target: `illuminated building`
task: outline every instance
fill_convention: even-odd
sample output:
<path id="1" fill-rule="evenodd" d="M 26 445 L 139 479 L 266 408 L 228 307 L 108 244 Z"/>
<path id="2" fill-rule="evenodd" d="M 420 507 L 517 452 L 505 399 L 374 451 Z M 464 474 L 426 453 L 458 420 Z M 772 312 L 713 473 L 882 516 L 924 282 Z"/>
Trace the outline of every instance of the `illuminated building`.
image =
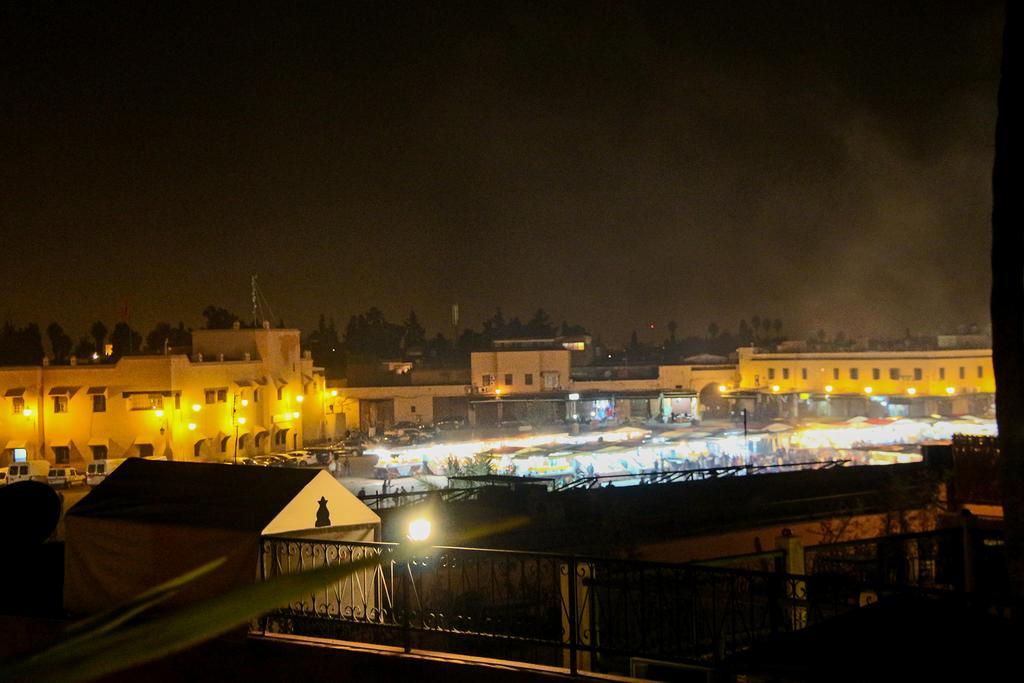
<path id="1" fill-rule="evenodd" d="M 903 416 L 984 414 L 990 411 L 994 387 L 990 349 L 947 349 L 923 351 L 817 353 L 807 352 L 768 353 L 752 348 L 738 348 L 736 362 L 701 356 L 676 364 L 623 367 L 579 364 L 574 354 L 581 353 L 552 340 L 498 341 L 492 350 L 472 353 L 468 377 L 454 374 L 449 381 L 439 381 L 433 372 L 425 383 L 417 383 L 418 370 L 412 369 L 410 382 L 403 386 L 345 386 L 344 382 L 336 383 L 339 410 L 344 412 L 346 424 L 369 430 L 401 421 L 428 423 L 447 417 L 461 417 L 474 424 L 490 425 L 513 420 L 606 420 L 618 422 L 630 418 L 736 418 L 743 410 L 759 418 L 825 416 Z"/>
<path id="2" fill-rule="evenodd" d="M 322 370 L 314 367 L 310 355 L 300 350 L 298 329 L 240 329 L 194 331 L 192 355 L 125 356 L 115 363 L 87 363 L 0 368 L 0 447 L 4 448 L 0 464 L 7 465 L 16 457 L 82 465 L 96 459 L 136 456 L 155 456 L 178 460 L 224 461 L 243 456 L 300 448 L 304 442 L 333 436 L 336 427 L 343 430 L 343 422 L 335 423 L 334 398 L 326 388 Z"/>

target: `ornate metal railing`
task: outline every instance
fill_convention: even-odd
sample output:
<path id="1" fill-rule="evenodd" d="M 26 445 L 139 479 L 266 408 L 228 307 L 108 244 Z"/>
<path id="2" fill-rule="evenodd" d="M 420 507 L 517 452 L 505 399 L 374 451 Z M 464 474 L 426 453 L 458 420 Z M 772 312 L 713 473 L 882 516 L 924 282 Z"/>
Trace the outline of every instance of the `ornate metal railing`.
<path id="1" fill-rule="evenodd" d="M 1006 591 L 1005 559 L 1003 552 L 1003 534 L 1001 530 L 954 527 L 923 532 L 902 534 L 808 547 L 805 551 L 805 566 L 807 574 L 889 587 L 917 588 L 927 590 L 980 592 L 996 596 Z"/>
<path id="2" fill-rule="evenodd" d="M 618 474 L 577 477 L 561 485 L 554 487 L 556 491 L 596 488 L 619 481 L 627 481 L 640 480 L 644 483 L 653 484 L 703 480 L 741 476 L 776 473 L 804 469 L 830 469 L 843 466 L 850 462 L 847 458 L 834 460 L 776 464 L 750 465 L 739 465 L 688 469 L 668 470 L 657 472 L 647 472 L 636 474 Z"/>
<path id="3" fill-rule="evenodd" d="M 431 547 L 412 559 L 399 561 L 394 544 L 340 542 L 273 537 L 262 539 L 260 574 L 265 578 L 326 565 L 350 563 L 371 556 L 379 559 L 378 565 L 364 569 L 269 614 L 260 622 L 263 631 L 310 635 L 561 666 L 573 672 L 579 669 L 626 673 L 630 657 L 710 664 L 778 633 L 792 631 L 859 606 L 861 588 L 844 578 L 796 576 L 773 572 L 463 548 Z"/>

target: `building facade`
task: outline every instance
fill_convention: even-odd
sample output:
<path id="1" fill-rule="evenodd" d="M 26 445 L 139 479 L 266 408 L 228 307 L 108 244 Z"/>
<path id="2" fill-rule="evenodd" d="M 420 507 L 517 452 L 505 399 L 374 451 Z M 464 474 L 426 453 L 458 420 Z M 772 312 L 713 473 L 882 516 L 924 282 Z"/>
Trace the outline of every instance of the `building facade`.
<path id="1" fill-rule="evenodd" d="M 334 384 L 347 425 L 376 430 L 398 421 L 429 423 L 445 417 L 460 417 L 475 425 L 489 426 L 511 421 L 538 423 L 565 421 L 651 419 L 674 421 L 693 419 L 741 419 L 744 413 L 756 419 L 867 416 L 982 415 L 991 413 L 995 389 L 990 349 L 947 349 L 923 351 L 855 351 L 839 353 L 804 352 L 770 353 L 751 347 L 738 349 L 735 363 L 721 362 L 686 363 L 628 367 L 580 366 L 573 361 L 586 346 L 566 348 L 561 340 L 522 340 L 517 343 L 496 343 L 493 350 L 472 353 L 469 380 L 434 385 L 346 387 L 342 381 Z"/>
<path id="2" fill-rule="evenodd" d="M 85 363 L 72 365 L 0 368 L 0 444 L 3 448 L 0 465 L 23 459 L 45 459 L 55 463 L 83 466 L 95 459 L 154 456 L 177 460 L 223 461 L 265 453 L 301 448 L 304 443 L 332 438 L 338 429 L 344 429 L 344 419 L 334 413 L 335 398 L 326 386 L 324 374 L 300 348 L 298 329 L 233 329 L 193 331 L 193 355 L 127 356 L 114 363 Z"/>

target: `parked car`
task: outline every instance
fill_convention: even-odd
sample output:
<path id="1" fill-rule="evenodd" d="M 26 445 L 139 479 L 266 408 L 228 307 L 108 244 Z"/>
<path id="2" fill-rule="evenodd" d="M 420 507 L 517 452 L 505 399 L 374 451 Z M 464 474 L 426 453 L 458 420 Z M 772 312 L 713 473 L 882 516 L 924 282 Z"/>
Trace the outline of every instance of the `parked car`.
<path id="1" fill-rule="evenodd" d="M 318 465 L 317 455 L 314 451 L 302 449 L 304 450 L 298 450 L 290 451 L 284 454 L 288 458 L 296 462 L 292 464 L 308 465 Z"/>
<path id="2" fill-rule="evenodd" d="M 516 433 L 530 432 L 534 429 L 532 425 L 518 420 L 504 420 L 498 423 L 499 429 L 509 432 Z"/>
<path id="3" fill-rule="evenodd" d="M 402 421 L 394 424 L 386 429 L 382 434 L 386 437 L 399 437 L 404 436 L 407 431 L 414 430 L 418 431 L 421 427 L 419 424 L 408 421 Z"/>
<path id="4" fill-rule="evenodd" d="M 0 469 L 0 486 L 4 486 L 7 485 L 8 470 L 7 466 Z"/>
<path id="5" fill-rule="evenodd" d="M 90 486 L 95 486 L 102 482 L 110 473 L 127 459 L 122 458 L 98 460 L 92 462 L 87 465 L 85 477 L 86 484 Z"/>
<path id="6" fill-rule="evenodd" d="M 453 431 L 465 428 L 466 424 L 466 419 L 461 417 L 445 417 L 435 421 L 434 426 L 438 431 Z"/>
<path id="7" fill-rule="evenodd" d="M 50 467 L 50 463 L 46 460 L 37 459 L 18 463 L 14 463 L 9 466 L 8 475 L 8 484 L 32 480 L 47 483 Z"/>
<path id="8" fill-rule="evenodd" d="M 258 455 L 254 457 L 255 460 L 265 462 L 270 466 L 280 467 L 285 466 L 294 466 L 296 461 L 292 458 L 283 454 L 276 453 L 272 454 Z"/>
<path id="9" fill-rule="evenodd" d="M 47 480 L 50 485 L 54 487 L 70 488 L 71 486 L 84 485 L 86 479 L 85 475 L 78 472 L 76 468 L 63 466 L 56 466 L 49 469 Z"/>

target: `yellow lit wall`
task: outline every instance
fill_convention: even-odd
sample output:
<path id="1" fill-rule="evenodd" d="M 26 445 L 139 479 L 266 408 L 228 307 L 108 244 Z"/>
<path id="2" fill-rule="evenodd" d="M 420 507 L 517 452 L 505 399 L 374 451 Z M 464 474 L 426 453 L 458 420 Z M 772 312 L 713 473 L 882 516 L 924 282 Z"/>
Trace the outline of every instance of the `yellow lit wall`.
<path id="1" fill-rule="evenodd" d="M 778 385 L 780 393 L 804 392 L 825 393 L 830 385 L 833 394 L 864 394 L 868 387 L 874 395 L 947 396 L 951 387 L 954 394 L 994 392 L 995 388 L 990 349 L 928 351 L 820 353 L 757 353 L 752 348 L 740 348 L 739 353 L 740 389 L 770 392 Z"/>

